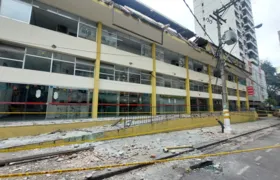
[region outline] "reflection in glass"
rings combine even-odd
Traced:
[[[0,57],[0,66],[9,67],[18,68],[22,68],[22,64],[24,64],[22,62],[14,61],[3,59]]]
[[[7,17],[21,21],[28,23],[30,22],[31,12],[32,8],[31,4],[27,4],[27,3],[16,0],[1,0],[0,3],[1,3],[0,10],[0,14]]]
[[[52,72],[64,74],[73,75],[74,73],[74,65],[73,63],[69,63],[60,61],[53,61],[53,63]]]
[[[79,32],[78,36],[82,38],[88,39],[94,41],[96,41],[96,28],[82,23],[80,23],[79,26]]]
[[[33,70],[42,71],[50,72],[51,60],[49,59],[42,58],[30,56],[27,55],[25,61],[25,69],[29,69]]]

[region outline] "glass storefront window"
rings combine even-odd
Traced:
[[[185,89],[185,83],[183,79],[177,78],[171,76],[158,74],[157,77],[157,81],[156,79],[157,83],[156,81],[157,86],[159,86],[171,88],[181,89]]]
[[[69,55],[58,53],[52,53],[54,54],[53,57],[53,58],[57,60],[61,60],[71,62],[75,62],[75,57]]]
[[[1,100],[0,111],[8,113],[4,115],[0,115],[0,121],[3,120],[45,120],[46,105],[48,94],[48,86],[36,85],[17,84],[11,83],[0,83],[0,102]],[[30,114],[9,114],[9,112],[30,112]]]
[[[115,92],[104,91],[100,91],[99,93],[99,97],[98,110],[99,117],[114,116],[116,116],[119,111],[119,105],[118,107],[119,101],[119,93]]]
[[[36,70],[41,71],[50,72],[51,60],[51,59],[44,58],[32,56],[28,56],[27,54],[25,61],[25,69]]]
[[[133,83],[137,83],[140,84],[140,73],[139,75],[137,74],[129,74],[129,82]]]
[[[30,22],[32,7],[32,5],[18,0],[1,0],[0,3],[1,3],[0,8],[0,13],[1,15],[24,22],[28,23]]]
[[[212,86],[212,93],[217,94],[222,94],[222,87],[221,86],[213,85]]]
[[[73,75],[74,73],[74,67],[75,57],[69,55],[58,53],[53,53],[53,59],[54,59],[52,67],[52,72],[64,74]]]
[[[23,48],[15,46],[5,44],[1,43],[0,44],[0,66],[11,67],[18,68],[22,68],[24,56],[25,48]]]
[[[152,50],[151,46],[143,44],[141,48],[141,55],[144,56],[148,57],[152,57]]]
[[[244,78],[240,78],[239,76],[238,81],[239,79],[239,84],[246,86],[246,79]]]
[[[207,73],[208,67],[204,64],[202,63],[190,58],[189,61],[189,69],[194,70],[194,71],[207,74],[208,72]]]
[[[127,82],[128,80],[128,73],[126,72],[119,71],[115,71],[115,80],[118,81]]]
[[[49,58],[52,58],[52,52],[47,51],[45,50],[32,48],[28,47],[27,50],[27,54],[38,56]]]
[[[108,45],[116,48],[117,46],[117,44],[118,38],[116,33],[112,32],[112,29],[111,31],[106,29],[105,27],[102,32],[102,44]]]
[[[80,59],[77,58],[76,61],[75,71],[75,75],[80,76],[89,77],[93,78],[94,72],[94,62],[90,60],[86,60]]]
[[[151,83],[151,74],[147,72],[141,72],[141,84],[143,84],[150,85]]]
[[[240,97],[246,97],[246,91],[241,91],[240,89],[239,93]]]
[[[70,63],[61,61],[57,61],[55,60],[53,61],[52,72],[57,73],[65,74],[69,75],[73,75],[74,73],[74,63]]]
[[[214,98],[213,103],[214,111],[222,111],[222,100],[215,100]]]
[[[183,55],[180,55],[180,54],[169,50],[161,47],[157,47],[157,59],[161,61],[165,61],[164,62],[175,66],[184,67],[185,65],[185,59]]]
[[[245,101],[241,101],[240,104],[241,109],[242,111],[246,111],[246,102]]]
[[[113,65],[101,63],[100,70],[100,79],[112,80],[116,79],[114,77],[114,67]]]
[[[236,89],[234,89],[228,88],[228,95],[232,96],[236,96],[237,94]]]
[[[229,110],[232,111],[237,111],[237,106],[236,101],[231,101],[230,99],[229,104]]]
[[[165,84],[164,79],[162,75],[158,74],[156,77],[156,85],[158,86],[162,86],[163,88]]]
[[[25,48],[20,47],[6,44],[0,43],[0,56],[1,58],[5,58],[17,60],[21,60],[22,61],[24,57]]]
[[[118,40],[117,45],[117,49],[123,50],[134,54],[141,55],[141,42],[135,38],[132,37],[128,35],[118,32],[117,33]]]
[[[235,82],[235,76],[233,74],[229,73],[228,74],[228,81]]]
[[[94,41],[96,41],[96,28],[82,23],[80,21],[79,26],[79,30],[78,35],[79,37]]]
[[[208,111],[208,99],[196,98],[191,98],[191,111],[194,112],[199,111],[197,112],[204,111]]]
[[[0,66],[9,67],[18,68],[22,68],[22,64],[24,63],[17,61],[12,61],[4,59],[3,60],[0,56]]]
[[[208,84],[200,82],[194,81],[190,81],[190,90],[193,91],[208,92]]]
[[[184,113],[185,111],[186,106],[185,103],[185,97],[171,96],[161,95],[157,95],[157,113],[160,114],[169,114]]]

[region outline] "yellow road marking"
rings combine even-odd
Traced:
[[[188,156],[180,157],[161,160],[148,161],[140,162],[133,162],[121,164],[117,164],[105,165],[91,167],[85,168],[74,168],[68,169],[52,170],[46,171],[32,172],[24,173],[8,174],[4,174],[0,175],[0,178],[5,178],[20,177],[31,176],[47,174],[58,174],[70,172],[86,171],[91,170],[101,170],[109,168],[116,168],[129,166],[140,165],[144,165],[162,163],[173,161],[187,160],[192,159],[196,159],[201,158],[199,159],[210,157],[223,156],[235,154],[250,152],[258,151],[276,148],[280,148],[280,145],[276,145],[272,146],[269,146],[257,148],[248,149],[242,150],[238,150],[227,152],[221,152],[213,154],[207,154]]]

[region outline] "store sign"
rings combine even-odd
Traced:
[[[254,94],[254,87],[252,86],[247,86],[247,91],[249,96],[253,96]]]

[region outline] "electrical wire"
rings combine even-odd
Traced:
[[[183,1],[193,16],[204,32],[207,36],[212,42],[213,44],[214,42],[207,32],[206,31],[205,29],[201,24],[196,16],[193,12],[190,7],[186,2],[185,0],[183,0]]]
[[[259,87],[264,88],[263,86],[258,83],[245,73],[245,71],[241,69],[241,71],[246,77],[247,78],[249,79],[259,86]],[[224,58],[227,60],[233,63],[234,63],[229,57],[231,54],[233,50],[238,42],[236,42],[232,48],[229,54],[226,54],[228,55]]]
[[[204,8],[209,6],[210,5],[214,4],[213,3],[212,1],[207,1],[210,3],[203,3],[203,6]],[[202,6],[202,4],[198,4],[200,5],[194,6],[194,9],[200,6]]]

